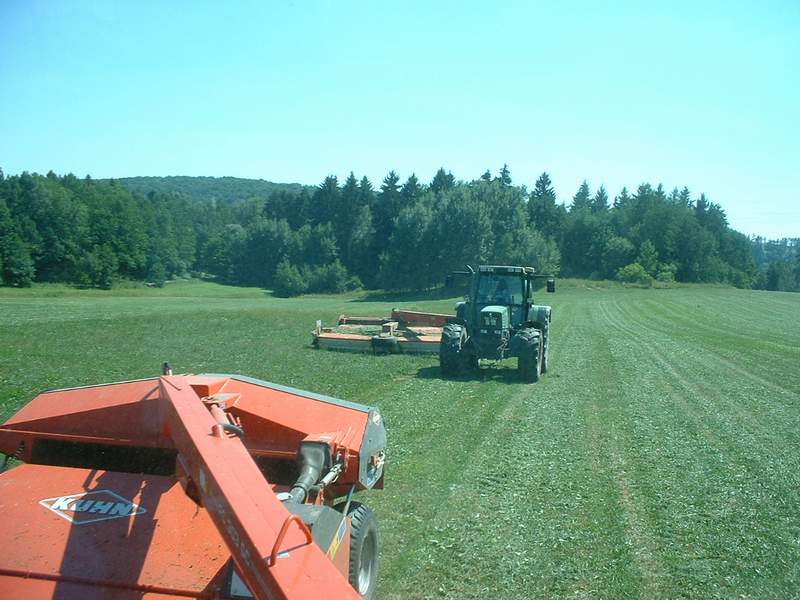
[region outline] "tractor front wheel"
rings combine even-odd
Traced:
[[[523,349],[518,358],[518,370],[523,381],[531,383],[536,382],[540,379],[542,363],[540,336],[532,340],[530,345]]]
[[[440,360],[440,367],[443,375],[450,376],[458,375],[462,371],[464,363],[463,346],[465,336],[465,332],[462,326],[448,323],[444,326],[441,339],[439,356]]]
[[[351,502],[348,514],[351,526],[350,539],[349,581],[353,588],[366,600],[370,600],[373,596],[376,588],[378,568],[378,547],[379,541],[377,520],[373,512],[366,506],[358,502]],[[338,510],[343,510],[344,506],[337,506]]]

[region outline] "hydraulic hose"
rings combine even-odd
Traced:
[[[316,443],[304,443],[300,445],[298,453],[298,463],[300,470],[298,477],[290,492],[290,500],[294,502],[301,503],[306,499],[309,489],[318,482],[324,468],[329,465],[330,461],[329,449],[327,445]]]

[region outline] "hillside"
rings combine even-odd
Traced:
[[[253,197],[264,198],[277,191],[298,192],[307,186],[295,183],[277,183],[259,179],[250,179],[233,177],[181,176],[155,177],[144,176],[140,177],[130,177],[115,179],[131,192],[146,194],[152,191],[159,193],[178,193],[196,200],[215,200],[225,202],[231,202],[248,199]]]

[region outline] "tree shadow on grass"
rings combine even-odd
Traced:
[[[488,366],[483,366],[476,370],[467,371],[456,376],[443,376],[439,366],[429,366],[420,368],[417,372],[416,377],[420,379],[436,379],[444,381],[461,381],[465,382],[478,381],[491,381],[505,384],[514,385],[519,384],[524,382],[516,369],[506,367]]]
[[[406,302],[434,300],[455,299],[461,298],[462,294],[457,290],[444,287],[440,287],[429,290],[422,290],[399,292],[390,292],[382,290],[367,291],[363,296],[353,299],[352,302]]]

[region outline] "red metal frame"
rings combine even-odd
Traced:
[[[240,439],[235,436],[215,434],[218,422],[198,398],[187,377],[163,377],[159,383],[168,435],[188,467],[188,472],[195,484],[202,504],[206,508],[229,549],[244,580],[256,598],[310,598],[325,597],[333,593],[334,597],[355,599],[359,596],[320,549],[312,543],[305,527],[288,530],[287,525],[294,519],[275,495]],[[291,548],[288,558],[269,564],[266,558],[272,556],[279,541]]]
[[[363,486],[362,449],[370,422],[380,422],[380,414],[366,407],[243,378],[223,376],[176,376],[42,393],[0,427],[0,451],[35,464],[34,445],[38,440],[48,440],[163,449],[177,452],[176,476],[189,496],[204,508],[215,531],[206,530],[205,539],[222,538],[240,574],[256,598],[310,598],[315,597],[360,598],[346,579],[348,560],[340,554],[332,561],[315,542],[303,521],[288,511],[256,463],[254,457],[294,459],[299,443],[305,440],[324,441],[344,466],[340,477],[327,493],[332,497]],[[51,570],[31,568],[24,560],[5,565],[0,557],[0,592],[30,583],[31,597],[49,597],[44,581],[60,581],[62,586],[70,583],[67,576],[59,579]],[[17,501],[9,496],[16,469],[0,477],[0,508]],[[169,589],[148,584],[136,589],[159,593],[185,595],[187,590]],[[141,476],[147,479],[144,489],[170,485],[167,477]],[[35,467],[67,480],[70,470],[62,467]],[[50,519],[67,528],[56,516],[31,510],[31,521]],[[106,477],[104,471],[89,471],[85,481]],[[87,539],[84,527],[79,534],[69,531],[70,538]],[[92,584],[73,577],[75,586]],[[239,427],[247,433],[243,440],[235,433]],[[125,481],[129,474],[120,473],[115,481]],[[371,487],[382,487],[382,474]],[[146,548],[146,554],[164,555]],[[170,503],[163,510],[177,511]],[[53,552],[65,551],[54,544]],[[315,501],[324,501],[324,492]],[[132,501],[136,492],[127,493]]]

